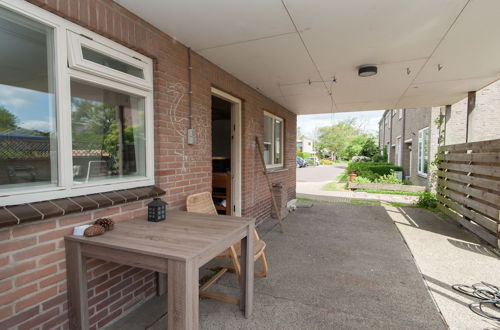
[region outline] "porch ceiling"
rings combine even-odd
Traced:
[[[466,96],[468,91],[477,90],[500,78],[500,1],[496,0],[334,0],[254,0],[250,1],[216,0],[211,1],[199,0],[114,0],[118,3],[191,48],[206,58],[282,105],[298,114],[307,114],[410,107],[436,106],[454,103]],[[357,76],[357,67],[363,64],[375,64],[379,67],[377,76],[362,78]]]

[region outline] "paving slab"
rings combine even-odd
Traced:
[[[202,299],[200,303],[200,328],[205,329],[446,329],[446,326],[429,294],[411,255],[393,221],[384,207],[357,205],[346,203],[320,203],[310,208],[299,208],[285,219],[285,233],[281,234],[272,219],[263,223],[258,229],[267,244],[266,251],[270,268],[268,278],[255,278],[255,306],[253,315],[248,319],[244,318],[237,306],[210,299]],[[108,330],[123,329],[163,329],[165,325],[164,314],[166,297],[159,297],[154,299],[109,327]],[[212,287],[214,291],[237,294],[237,282],[234,274],[228,274]],[[217,262],[209,262],[201,271],[202,275],[210,274]],[[149,303],[157,310],[158,314],[152,317]],[[138,324],[137,319],[142,319],[142,324]]]
[[[390,206],[386,208],[388,214],[396,224],[412,253],[426,283],[444,318],[451,329],[500,329],[500,322],[496,322],[477,315],[468,308],[469,304],[478,300],[455,292],[451,287],[454,284],[464,284],[469,285],[483,281],[500,286],[500,259],[493,249],[449,218],[439,216],[432,212],[426,210],[414,208],[396,208]]]

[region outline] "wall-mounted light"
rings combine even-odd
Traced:
[[[378,71],[377,67],[374,65],[361,65],[358,69],[358,75],[361,77],[367,77],[376,75]]]

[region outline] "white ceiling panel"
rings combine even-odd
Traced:
[[[390,63],[378,66],[378,74],[371,77],[360,78],[357,74],[357,70],[344,70],[335,75],[337,82],[333,84],[333,94],[337,104],[356,103],[362,103],[367,104],[376,100],[383,100],[386,102],[384,108],[394,108],[401,95],[412,81],[426,60],[417,60],[415,61]]]
[[[313,90],[311,93],[312,94],[306,93],[299,95],[286,96],[286,102],[287,106],[296,109],[297,113],[304,114],[308,114],[327,113],[331,112],[331,100],[329,96],[324,94],[320,96],[314,94]]]
[[[500,0],[476,0],[471,2],[445,38],[415,81],[417,83],[441,81],[461,80],[471,78],[489,77],[493,76],[500,77]],[[490,36],[494,38],[487,42]],[[438,65],[443,67],[438,71]]]
[[[116,2],[132,11],[172,37],[182,42],[195,50],[199,50],[234,43],[293,32],[293,27],[280,1],[270,0],[253,0],[249,1],[221,0],[212,1],[202,0],[116,0]]]
[[[120,4],[193,49],[214,63],[264,94],[298,114],[410,107],[435,106],[453,103],[466,96],[468,91],[475,90],[496,80],[500,75],[500,0],[309,0],[257,0],[247,1],[225,0],[141,0],[114,0]],[[377,64],[379,71],[375,77],[363,78],[357,76],[357,67],[363,64]],[[338,80],[332,85],[330,79],[334,76]],[[334,104],[329,94],[332,86]]]
[[[483,78],[467,79],[451,81],[442,81],[419,84],[412,85],[401,99],[400,103],[409,108],[414,107],[424,107],[441,105],[452,104],[457,102],[467,96],[467,90],[478,90],[489,84],[495,78],[491,77],[485,77]]]
[[[382,64],[426,58],[430,53],[463,7],[467,0],[424,0],[412,1],[390,0],[365,0],[361,1],[343,0],[328,1],[316,0],[311,1],[295,0],[284,1],[299,29],[309,29],[301,34],[313,57],[321,70],[332,71],[350,69],[355,71],[356,67],[363,64]]]
[[[245,77],[244,81],[255,88],[259,88],[264,94],[269,96],[280,94],[278,84],[288,82],[303,82],[305,77],[310,77],[313,79],[320,80],[312,64],[308,59],[305,49],[301,45],[300,40],[297,34],[293,34],[257,40],[250,42],[235,44],[223,47],[208,49],[200,52],[201,55],[237,77]],[[240,65],[245,62],[247,65]]]

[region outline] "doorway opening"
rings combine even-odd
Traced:
[[[240,128],[241,100],[235,98],[228,94],[212,88],[212,107],[211,111],[212,143],[212,194],[216,208],[219,214],[232,215],[241,216],[241,138]]]

